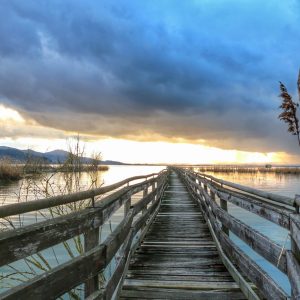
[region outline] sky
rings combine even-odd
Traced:
[[[29,147],[43,152],[58,148],[67,149],[67,139],[78,134],[86,145],[87,153],[102,152],[103,158],[129,162],[164,163],[263,163],[267,162],[300,163],[300,149],[294,136],[288,134],[286,125],[278,121],[279,108],[279,81],[283,81],[292,95],[297,99],[296,84],[300,63],[300,1],[296,0],[225,0],[154,0],[150,1],[134,0],[83,0],[48,1],[22,0],[1,0],[0,8],[0,144],[25,149]]]

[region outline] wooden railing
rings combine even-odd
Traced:
[[[13,204],[0,207],[0,218],[5,218],[11,216],[92,198],[92,206],[69,214],[19,228],[15,230],[11,230],[0,233],[0,267],[27,257],[72,238],[84,234],[84,253],[27,281],[0,294],[0,299],[55,299],[79,285],[84,283],[84,293],[86,299],[111,299],[117,295],[121,286],[131,255],[139,244],[152,220],[158,211],[162,194],[167,184],[167,177],[168,171],[165,170],[157,174],[133,177],[112,185],[82,192],[67,195],[48,198],[22,203]],[[99,243],[99,228],[122,206],[124,206],[124,218],[112,233],[108,236],[104,242]],[[105,269],[115,256],[118,252],[119,261],[111,277],[100,288],[98,277]],[[143,198],[132,206],[131,200],[132,196],[143,190]],[[98,202],[95,201],[95,197],[113,191],[117,188],[121,188]],[[143,180],[142,182],[132,184],[135,180]]]
[[[218,247],[219,253],[224,263],[227,267],[231,274],[239,284],[245,295],[248,295],[248,299],[256,299],[263,297],[270,299],[288,299],[289,297],[279,285],[258,265],[229,238],[229,232],[233,233],[259,254],[282,272],[287,275],[291,284],[292,294],[292,299],[300,299],[300,223],[299,206],[300,202],[298,197],[292,198],[276,195],[215,178],[206,174],[196,173],[187,169],[175,168],[175,171],[179,174],[186,184],[191,193],[202,209],[212,234]],[[228,201],[233,204],[270,221],[288,230],[290,235],[292,246],[290,251],[283,246],[277,244],[269,238],[228,213],[227,206]],[[257,288],[257,292],[254,291],[249,281]]]

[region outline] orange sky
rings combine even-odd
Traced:
[[[112,138],[103,138],[91,137],[90,141],[86,135],[85,140],[86,154],[89,155],[94,151],[102,153],[104,159],[114,160],[132,163],[176,163],[197,164],[238,163],[286,163],[293,162],[292,157],[283,152],[272,152],[266,153],[239,151],[234,149],[230,150],[225,150],[215,147],[211,147],[200,142],[191,144],[191,143],[178,142],[176,143],[164,141],[146,141],[142,142],[124,139]],[[0,128],[7,133],[11,132],[11,137],[8,136],[0,138],[0,144],[23,149],[30,148],[39,151],[50,151],[56,149],[67,149],[67,139],[76,133],[57,130],[42,126],[31,120],[26,120],[19,112],[0,104]]]

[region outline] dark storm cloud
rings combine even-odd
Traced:
[[[278,104],[278,80],[283,80],[294,92],[297,73],[300,62],[299,52],[300,46],[300,7],[297,1],[226,1],[19,1],[0,1],[0,101],[22,111],[42,124],[56,128],[100,135],[141,137],[145,133],[159,134],[166,138],[185,138],[190,140],[205,139],[208,143],[222,147],[262,151],[296,149],[292,138],[288,137],[283,126],[276,118]]]

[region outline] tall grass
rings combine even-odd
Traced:
[[[7,158],[5,158],[0,160],[0,180],[17,180],[21,178],[23,172],[22,167],[21,167],[13,162],[13,161]]]
[[[13,160],[8,158],[4,158],[0,160],[0,180],[17,180],[22,178],[22,176],[27,175],[42,174],[46,172],[89,172],[106,171],[110,168],[106,165],[101,165],[102,156],[100,152],[94,152],[91,158],[87,160],[85,158],[85,148],[80,140],[79,136],[76,137],[68,141],[68,155],[65,161],[57,164],[56,166],[52,165],[43,158],[35,157],[28,154],[26,160],[24,164],[14,162]]]
[[[254,174],[259,173],[265,173],[286,174],[291,174],[300,175],[300,168],[298,167],[255,167],[233,166],[202,166],[204,167],[199,167],[195,169],[199,172],[203,172],[224,173],[250,173]]]

